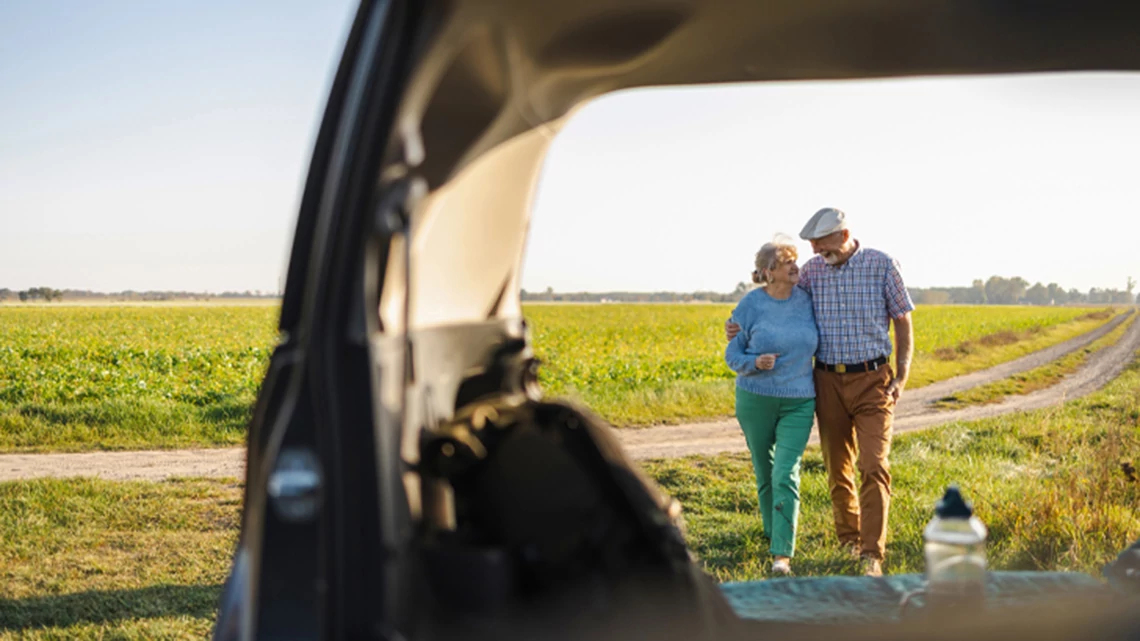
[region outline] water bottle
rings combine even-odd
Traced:
[[[936,506],[935,515],[924,530],[927,586],[926,590],[928,609],[941,611],[980,607],[984,606],[986,569],[985,551],[986,527],[974,514],[956,486],[951,485]]]

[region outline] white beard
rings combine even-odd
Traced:
[[[835,253],[831,252],[825,252],[820,254],[828,265],[836,265],[839,261],[839,255]]]

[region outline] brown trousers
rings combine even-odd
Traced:
[[[844,374],[815,370],[816,408],[823,459],[827,470],[836,532],[841,543],[858,547],[863,555],[881,560],[884,556],[891,491],[891,481],[888,458],[891,444],[894,403],[885,392],[893,376],[891,368],[886,366],[872,372]],[[854,471],[856,465],[862,478],[857,496]]]

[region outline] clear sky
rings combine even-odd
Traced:
[[[582,109],[561,133],[549,155],[534,219],[523,286],[529,290],[704,290],[725,291],[749,276],[755,251],[779,231],[796,237],[809,216],[824,205],[844,209],[856,237],[899,258],[910,286],[961,285],[995,274],[1072,287],[1125,287],[1128,275],[1140,278],[1140,117],[1140,75],[1091,74],[784,84],[638,91],[603,98]],[[811,250],[801,242],[801,259]]]
[[[8,0],[0,2],[0,207],[5,238],[0,256],[0,287],[23,288],[40,285],[108,291],[160,289],[207,291],[277,290],[281,282],[303,179],[318,121],[349,22],[349,0],[132,1]]]
[[[527,290],[728,290],[748,276],[754,251],[777,231],[794,235],[817,208],[831,205],[847,211],[857,237],[898,257],[909,285],[961,285],[997,273],[1087,290],[1091,286],[1124,288],[1126,276],[1140,277],[1137,210],[1140,199],[1140,74],[1083,75],[781,84],[629,92],[600,99],[581,110],[555,142],[539,189],[523,281]],[[314,133],[352,9],[352,2],[75,2],[26,0],[0,3],[0,209],[4,225],[0,288],[52,287],[89,289],[275,290],[279,287]]]

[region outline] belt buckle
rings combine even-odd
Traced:
[[[836,373],[846,373],[846,365],[841,363],[836,365],[835,364],[835,369]]]

